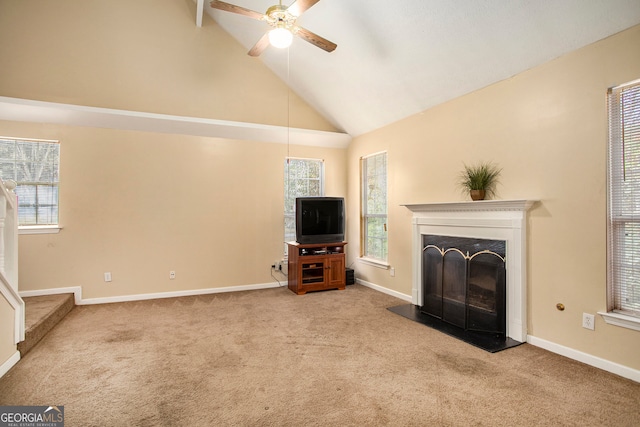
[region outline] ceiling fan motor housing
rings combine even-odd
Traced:
[[[268,8],[265,14],[264,18],[271,26],[280,28],[284,28],[292,30],[295,24],[297,17],[288,12],[286,7],[281,5],[275,5]]]

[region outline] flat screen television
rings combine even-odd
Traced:
[[[328,243],[344,241],[345,227],[345,205],[344,198],[340,197],[298,197],[296,200],[296,239],[298,243],[303,244]]]

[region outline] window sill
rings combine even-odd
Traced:
[[[62,227],[58,225],[40,225],[36,226],[18,226],[18,235],[39,234],[55,234],[59,233]]]
[[[387,269],[391,266],[385,261],[383,261],[371,258],[363,257],[359,258],[358,257],[358,261],[364,264],[370,265],[379,268],[383,269]]]
[[[635,317],[623,314],[612,312],[598,312],[598,314],[602,316],[606,323],[635,330],[640,332],[640,318]]]

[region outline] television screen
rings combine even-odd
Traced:
[[[299,243],[319,243],[342,242],[344,239],[345,219],[344,198],[336,197],[302,197],[296,199],[296,238]]]

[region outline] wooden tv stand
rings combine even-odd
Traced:
[[[299,296],[311,291],[334,289],[344,290],[346,283],[345,256],[345,246],[347,242],[316,244],[302,244],[295,242],[288,242],[289,255],[288,264],[288,288]]]

